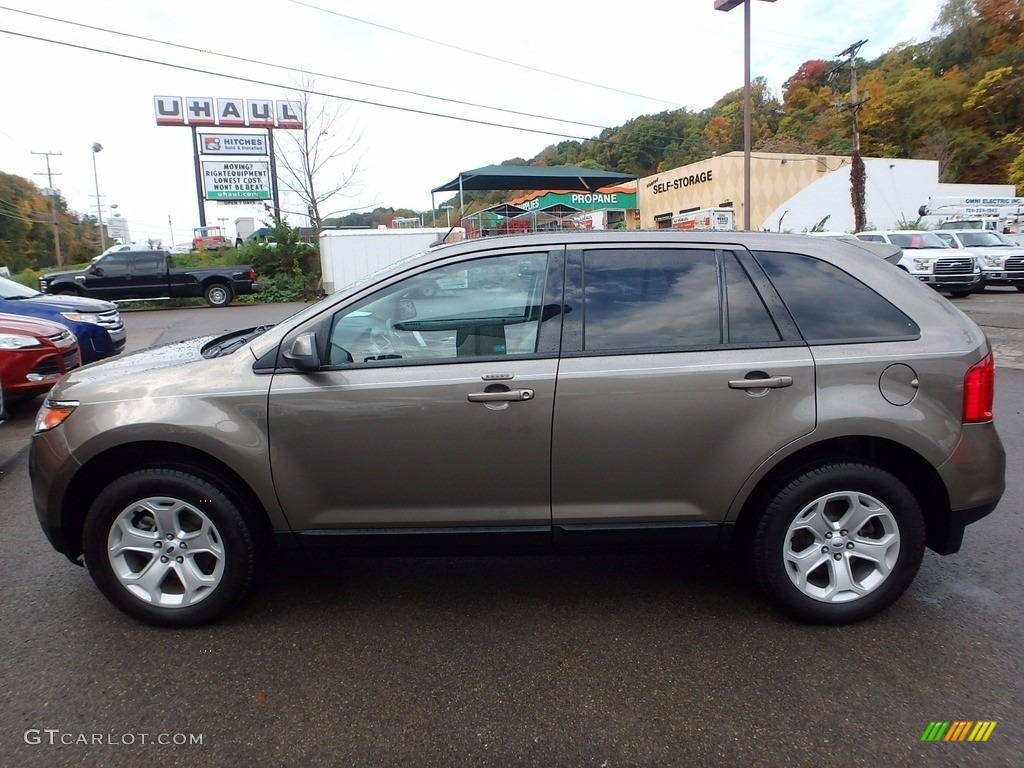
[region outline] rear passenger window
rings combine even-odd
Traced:
[[[881,340],[906,340],[920,338],[920,327],[900,310],[863,283],[832,264],[802,254],[769,252],[755,252],[754,256],[774,285],[792,316],[805,340],[810,344],[847,343]]]
[[[665,250],[635,251],[589,251],[584,257],[584,351],[659,349],[722,344],[722,337],[716,257],[714,251]]]

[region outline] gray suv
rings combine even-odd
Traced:
[[[85,567],[106,597],[134,618],[173,627],[215,621],[238,604],[276,547],[337,549],[349,553],[603,551],[620,545],[737,550],[774,603],[801,621],[840,623],[866,618],[891,605],[912,582],[927,547],[943,555],[958,551],[966,525],[992,512],[1004,490],[1005,455],[993,423],[994,363],[987,338],[961,311],[886,260],[900,257],[893,246],[764,233],[603,232],[488,238],[427,250],[311,305],[282,323],[148,350],[72,372],[55,387],[39,412],[30,458],[34,502],[44,531],[55,548]]]

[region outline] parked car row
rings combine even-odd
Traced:
[[[80,365],[119,355],[125,347],[127,334],[117,306],[109,302],[74,296],[49,296],[0,276],[0,382],[4,398],[9,401],[33,397],[48,391],[62,374]]]
[[[938,291],[947,292],[954,297],[965,297],[990,285],[1013,286],[1019,291],[1024,291],[1024,249],[1005,236],[988,230],[966,229],[937,231],[911,230],[868,231],[855,234],[858,239],[869,242],[887,243],[899,246],[904,253],[897,266]]]

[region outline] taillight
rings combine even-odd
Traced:
[[[256,281],[257,279],[257,275],[256,271],[254,267],[250,267],[249,274],[249,280],[252,281]]]
[[[991,421],[993,417],[995,367],[993,355],[990,353],[981,361],[969,369],[964,378],[963,412],[962,423],[978,423]]]

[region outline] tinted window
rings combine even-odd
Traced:
[[[858,280],[831,264],[802,254],[761,252],[754,254],[784,301],[807,343],[846,343],[882,339],[910,339],[919,337],[920,328],[901,311]]]
[[[127,273],[126,257],[124,253],[120,252],[109,254],[98,261],[95,266],[101,268],[104,277],[121,276]]]
[[[751,282],[749,277],[733,253],[725,253],[724,260],[727,290],[727,322],[728,342],[734,344],[776,342],[781,340],[781,335],[763,301]]]
[[[584,254],[584,351],[599,351],[674,348],[722,343],[722,335],[716,260],[714,251],[660,250],[630,250],[626,251],[595,251]]]
[[[141,274],[150,274],[162,272],[166,258],[161,253],[137,253],[131,262],[133,272]]]
[[[514,254],[444,266],[401,281],[338,313],[332,322],[327,358],[330,365],[392,362],[398,360],[419,362],[463,358],[531,354],[535,351],[547,258],[545,254]]]

